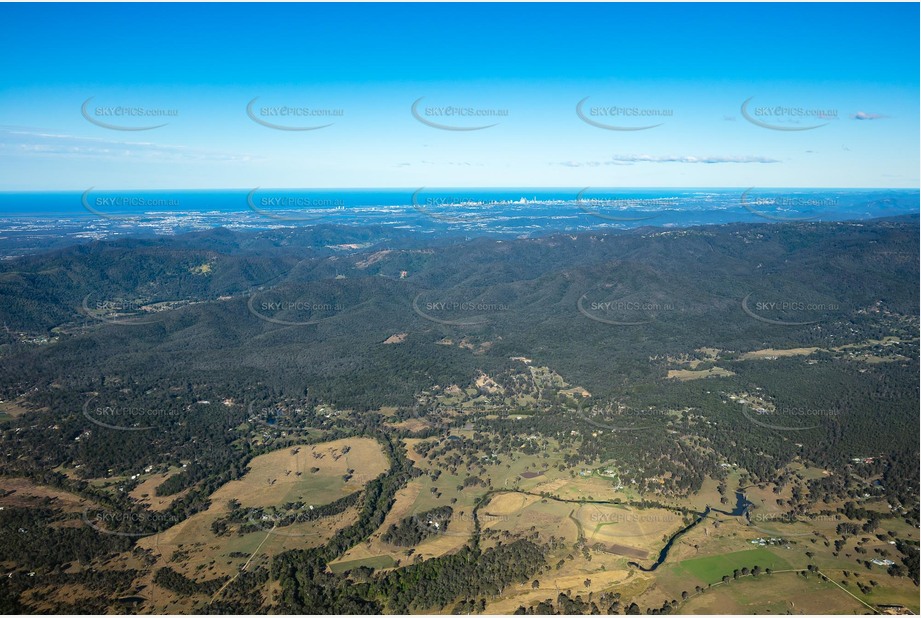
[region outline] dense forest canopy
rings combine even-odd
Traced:
[[[490,471],[528,460],[522,480],[554,472],[603,478],[610,486],[638,492],[631,507],[676,509],[685,527],[699,521],[699,510],[676,503],[718,483],[723,512],[729,513],[735,491],[771,486],[792,496],[776,502],[788,521],[826,511],[848,519],[824,543],[838,552],[852,536],[883,535],[892,576],[917,580],[917,546],[886,527],[896,520],[918,524],[918,217],[855,223],[734,224],[681,229],[643,228],[629,232],[561,234],[516,239],[427,237],[377,228],[323,226],[244,233],[219,230],[164,238],[99,241],[0,263],[0,411],[0,475],[73,494],[88,504],[80,512],[52,500],[0,512],[3,562],[28,569],[0,599],[7,610],[21,609],[29,571],[93,587],[95,569],[114,556],[132,556],[131,566],[103,587],[113,598],[131,592],[137,566],[156,560],[136,542],[213,508],[213,492],[248,473],[257,456],[355,437],[373,438],[387,457],[389,470],[365,477],[352,465],[340,475],[350,492],[321,504],[302,497],[271,506],[228,503],[206,532],[224,539],[350,517],[318,546],[287,550],[235,577],[191,577],[169,566],[158,566],[149,582],[184,599],[208,599],[210,611],[326,613],[481,611],[487,600],[552,570],[563,545],[532,532],[502,535],[481,525],[497,515],[480,507],[515,486],[496,485]],[[563,592],[520,612],[638,611],[636,604],[609,591],[592,600]],[[331,570],[329,566],[376,533],[399,552],[399,565]],[[425,481],[428,506],[389,517],[400,492]],[[423,559],[414,548],[451,534],[465,537],[453,552]],[[164,502],[156,513],[132,495],[144,479],[161,475],[149,494]],[[868,511],[859,504],[870,498],[886,501],[891,512]],[[603,550],[580,539],[570,551],[577,556]],[[473,508],[445,500],[477,494]],[[568,497],[537,492],[533,497],[567,504]],[[276,598],[262,595],[271,581],[278,585]],[[656,612],[677,608],[668,599]],[[83,566],[65,573],[66,562]]]

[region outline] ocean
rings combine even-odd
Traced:
[[[262,188],[227,190],[114,190],[99,188],[66,192],[0,192],[0,253],[6,258],[75,240],[108,238],[112,236],[173,234],[222,227],[238,230],[255,230],[317,224],[378,225],[434,234],[495,235],[527,236],[557,232],[577,232],[598,229],[628,229],[646,226],[679,227],[740,222],[774,222],[859,220],[919,213],[919,191],[914,189],[849,189],[671,188],[419,188],[397,189],[276,189]]]

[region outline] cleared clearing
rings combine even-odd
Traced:
[[[702,370],[682,369],[676,369],[668,370],[667,379],[677,379],[681,381],[686,381],[714,377],[726,377],[736,375],[732,372],[720,367],[710,367],[712,368]]]
[[[805,356],[810,355],[821,349],[817,347],[805,347],[803,348],[779,349],[768,348],[760,350],[752,351],[745,353],[740,356],[740,360],[769,360],[775,358],[801,356]]]
[[[205,579],[235,572],[259,546],[259,552],[251,564],[262,564],[268,557],[284,550],[316,546],[328,540],[338,530],[354,522],[357,516],[357,508],[351,508],[338,515],[268,531],[218,536],[211,529],[212,523],[228,513],[228,500],[236,499],[245,507],[274,506],[297,500],[316,505],[325,504],[361,489],[367,482],[386,470],[388,462],[378,443],[371,438],[349,438],[319,444],[285,448],[254,458],[246,475],[221,487],[211,495],[211,506],[157,535],[140,539],[138,546],[151,550],[158,559],[190,577]],[[356,471],[347,482],[343,477],[350,468]],[[174,553],[183,559],[173,560]]]

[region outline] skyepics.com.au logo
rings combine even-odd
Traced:
[[[592,542],[611,537],[610,540],[617,538],[660,536],[662,530],[676,529],[686,524],[685,520],[679,513],[667,511],[656,511],[652,512],[629,510],[625,507],[621,510],[614,507],[594,508],[588,516],[579,515],[587,534],[590,530],[588,541]]]
[[[429,321],[444,325],[465,327],[482,326],[488,323],[490,315],[511,311],[511,305],[505,302],[488,300],[483,298],[460,299],[454,298],[439,299],[433,297],[431,293],[421,292],[412,300],[412,308],[417,315]]]
[[[601,430],[615,432],[657,430],[664,430],[670,417],[668,413],[653,407],[643,408],[638,408],[615,404],[600,405],[582,400],[577,402],[576,415],[591,426]]]
[[[259,215],[280,221],[289,222],[301,222],[318,220],[329,216],[335,211],[341,211],[345,209],[345,203],[343,199],[330,196],[320,196],[294,192],[265,191],[263,194],[257,195],[262,190],[261,187],[257,187],[248,192],[246,200],[248,208]]]
[[[150,407],[121,404],[110,404],[106,405],[98,401],[98,397],[93,396],[83,405],[83,416],[94,424],[107,429],[121,431],[145,431],[155,429],[155,425],[149,424],[163,419],[174,420],[181,418],[182,414],[180,410],[169,407],[154,406]]]
[[[826,525],[839,519],[833,515],[825,514],[795,514],[788,512],[767,512],[756,510],[748,513],[748,522],[751,527],[767,535],[767,537],[756,539],[751,544],[768,545],[776,545],[785,544],[786,539],[814,536],[815,532],[811,529],[811,525],[820,524]]]
[[[791,406],[772,406],[750,405],[746,403],[742,405],[742,414],[747,420],[756,425],[769,429],[786,432],[811,430],[820,427],[822,419],[836,418],[840,415],[839,411],[834,409]]]
[[[249,101],[246,107],[246,114],[254,122],[260,125],[274,130],[294,132],[313,131],[326,128],[332,126],[336,122],[323,122],[332,119],[337,119],[343,117],[345,113],[342,108],[321,108],[302,105],[256,105],[259,96]],[[319,121],[323,124],[315,124]]]
[[[751,292],[742,299],[741,306],[744,313],[753,319],[769,324],[783,326],[806,326],[829,320],[841,311],[840,305],[834,301],[821,298],[814,294],[804,295],[783,294],[764,292]]]
[[[578,193],[575,201],[578,208],[585,213],[601,219],[617,222],[634,222],[652,219],[661,215],[663,211],[676,205],[676,198],[652,197],[623,197],[598,195],[602,190],[586,187]]]
[[[426,187],[421,187],[412,194],[411,201],[412,207],[417,211],[439,222],[459,224],[471,224],[481,222],[497,207],[509,204],[509,201],[486,200],[481,197],[453,195],[447,195],[426,191]]]
[[[345,306],[337,299],[316,299],[306,298],[299,294],[289,291],[285,293],[277,290],[270,290],[265,292],[250,294],[247,303],[247,308],[251,314],[261,320],[275,324],[286,326],[300,326],[315,325],[340,313],[345,310]]]
[[[473,533],[477,524],[482,528],[488,527],[505,522],[511,521],[511,516],[507,515],[490,513],[488,508],[480,508],[475,517],[471,507],[458,507],[442,506],[423,510],[417,507],[407,520],[402,525],[411,528],[415,537],[426,540],[439,536],[469,538]]]
[[[81,204],[88,212],[106,219],[128,221],[138,221],[143,215],[165,209],[175,210],[181,207],[181,201],[178,197],[167,195],[134,194],[114,192],[103,195],[91,195],[96,187],[90,187],[81,194]]]
[[[149,124],[152,119],[174,118],[179,116],[179,110],[175,109],[154,107],[122,105],[92,105],[93,96],[84,101],[81,107],[81,114],[89,122],[97,126],[111,130],[132,132],[152,130],[166,126],[169,122],[160,122],[156,124]]]
[[[774,194],[762,196],[755,194],[755,187],[750,187],[740,195],[740,204],[745,210],[759,217],[777,221],[807,221],[816,219],[839,207],[837,198],[830,196],[816,196],[801,194]]]
[[[303,417],[307,416],[307,412],[304,407],[281,405],[257,406],[253,401],[248,406],[248,421],[264,428],[291,434],[312,432],[312,428],[302,421]]]
[[[167,512],[145,511],[122,511],[97,507],[89,507],[83,511],[83,522],[90,527],[103,534],[135,538],[151,536],[183,521],[183,516]]]
[[[483,120],[506,119],[509,115],[509,110],[504,108],[449,105],[421,105],[425,97],[421,97],[411,104],[411,115],[419,122],[427,126],[444,131],[466,132],[482,130],[497,126],[501,122],[492,122],[488,124],[482,124]]]
[[[341,508],[330,509],[328,505],[298,504],[296,509],[281,512],[270,508],[246,508],[239,533],[258,532],[292,538],[313,538],[322,536],[324,530],[331,526],[337,530],[353,522],[353,516]],[[361,486],[374,479],[362,477]],[[360,505],[360,496],[355,496],[355,502]],[[323,520],[319,526],[312,523]]]
[[[84,315],[98,321],[111,324],[128,325],[145,325],[157,322],[159,318],[151,315],[149,308],[150,302],[145,300],[110,297],[90,293],[84,297],[80,307]]]
[[[675,304],[667,300],[649,297],[650,293],[632,288],[631,286],[615,283],[600,286],[580,296],[576,303],[576,307],[581,314],[587,318],[600,323],[617,326],[638,326],[648,324],[661,319],[668,314],[676,310]]]
[[[751,103],[755,97],[750,97],[741,104],[741,114],[749,122],[759,127],[777,131],[794,132],[812,130],[825,126],[839,117],[837,109],[807,107],[795,105],[768,105],[756,106]]]
[[[613,105],[604,106],[600,105],[586,105],[591,97],[585,97],[576,104],[576,114],[584,122],[594,127],[612,131],[640,131],[652,129],[663,125],[665,123],[654,121],[674,117],[674,110],[667,108],[639,107],[632,105],[627,106]],[[648,124],[651,120],[655,124]]]

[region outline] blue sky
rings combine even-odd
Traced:
[[[0,74],[0,190],[81,190],[85,188],[410,187],[424,186],[907,187],[919,187],[919,6],[915,4],[590,4],[330,4],[0,5],[4,34],[4,69]],[[112,115],[118,107],[164,110],[175,115],[159,117]],[[485,116],[437,115],[447,108],[477,111]],[[257,121],[288,127],[331,126],[307,131],[277,130]],[[280,107],[300,110],[300,116],[272,116]],[[159,125],[144,131],[116,130]]]

